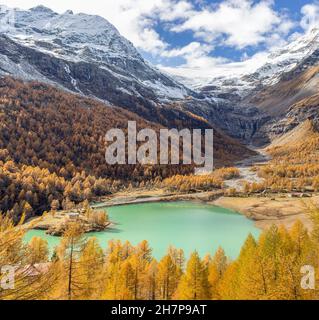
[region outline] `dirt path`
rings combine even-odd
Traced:
[[[242,191],[243,187],[244,181],[251,183],[255,182],[256,183],[262,182],[263,180],[262,178],[258,177],[257,173],[251,170],[253,166],[257,165],[261,165],[267,163],[270,159],[269,155],[268,155],[262,150],[257,149],[259,150],[254,150],[259,153],[256,155],[240,161],[240,162],[236,163],[235,167],[239,169],[240,175],[240,177],[238,178],[225,181],[225,186],[229,188],[233,188],[237,190],[238,191]]]

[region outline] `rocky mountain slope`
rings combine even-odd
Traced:
[[[0,32],[0,75],[11,75],[26,80],[35,80],[45,82],[81,94],[98,98],[106,102],[142,112],[143,107],[150,110],[159,105],[191,96],[197,96],[197,94],[158,70],[145,61],[130,42],[120,35],[113,25],[101,17],[83,14],[73,14],[70,10],[62,14],[58,14],[43,6],[39,6],[28,10],[15,10],[15,24],[5,32]]]
[[[292,129],[297,124],[305,119],[316,117],[316,94],[318,90],[319,29],[315,29],[284,47],[269,54],[266,63],[252,72],[235,77],[223,76],[208,81],[195,88],[189,88],[147,63],[130,42],[120,35],[116,28],[102,17],[83,14],[73,14],[70,10],[60,15],[42,5],[28,10],[15,10],[15,23],[9,30],[0,32],[0,76],[11,76],[24,80],[34,80],[46,83],[67,91],[94,98],[110,105],[119,106],[137,114],[147,120],[156,122],[168,127],[214,128],[220,136],[220,141],[229,141],[228,136],[241,140],[244,144],[261,146],[267,144],[275,137]],[[309,106],[301,111],[300,104]]]
[[[188,128],[209,128],[213,127],[216,131],[215,151],[224,149],[224,158],[236,157],[240,154],[251,153],[248,149],[230,138],[223,131],[222,124],[227,123],[231,127],[227,118],[228,109],[219,109],[214,99],[210,99],[205,96],[186,87],[167,75],[161,72],[144,60],[131,43],[119,34],[115,27],[101,17],[83,14],[73,14],[70,10],[62,14],[58,14],[43,6],[38,6],[27,11],[15,9],[15,24],[6,32],[0,32],[0,76],[11,76],[24,80],[34,80],[46,83],[70,92],[97,99],[109,105],[119,106],[137,114],[147,120],[155,122],[167,127]],[[218,115],[209,119],[206,112]],[[233,152],[233,156],[228,155]]]
[[[298,63],[297,66],[288,72],[283,73],[279,82],[271,86],[265,87],[261,90],[253,97],[248,97],[245,103],[253,104],[263,113],[269,115],[269,120],[260,128],[260,132],[268,136],[270,141],[282,134],[285,134],[300,125],[305,121],[311,120],[313,123],[317,123],[319,119],[319,44],[317,50]]]
[[[292,125],[279,129],[272,128],[279,122],[287,120],[289,108],[295,103],[318,92],[319,29],[314,29],[304,35],[298,37],[287,45],[270,53],[265,62],[254,70],[237,75],[223,75],[210,79],[178,79],[206,97],[207,103],[197,104],[196,112],[211,123],[215,123],[227,134],[247,144],[261,146],[268,144],[281,131],[289,131]],[[193,101],[185,102],[183,107],[190,108],[197,103]]]
[[[64,167],[81,172],[82,170],[97,177],[109,177],[121,179],[128,179],[134,171],[141,180],[147,171],[152,176],[155,171],[158,176],[168,176],[179,173],[189,173],[193,171],[193,166],[154,166],[146,170],[139,165],[135,166],[130,165],[108,166],[105,160],[105,144],[104,137],[107,131],[113,128],[118,128],[127,131],[127,121],[136,121],[138,130],[149,128],[158,133],[163,126],[153,122],[149,122],[133,113],[122,108],[107,105],[93,99],[70,93],[42,83],[32,81],[27,83],[10,77],[0,78],[0,162],[10,158],[17,163],[47,168],[57,173]],[[248,149],[237,142],[216,130],[214,137],[214,157],[216,166],[221,166],[243,158],[252,154]]]
[[[299,37],[287,45],[270,53],[263,64],[263,65],[250,72],[244,73],[238,76],[221,76],[202,83],[201,85],[197,84],[197,88],[203,92],[211,94],[220,98],[241,100],[245,97],[251,95],[251,91],[257,91],[265,87],[272,86],[279,83],[285,73],[289,72],[298,66],[300,62],[308,58],[316,52],[319,48],[319,29],[314,28],[308,33]]]
[[[240,122],[242,129],[239,134],[233,133],[227,127],[225,131],[230,135],[255,145],[264,145],[268,143],[279,135],[288,132],[305,120],[316,118],[319,113],[317,97],[319,90],[319,29],[314,29],[308,33],[269,55],[265,64],[254,72],[237,77],[222,77],[214,79],[200,89],[202,93],[222,99],[220,103],[224,108],[235,103],[238,107],[236,113],[232,112],[228,119],[234,118],[230,123]],[[300,105],[305,106],[301,110]]]

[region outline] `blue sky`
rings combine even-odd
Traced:
[[[156,31],[164,41],[168,43],[172,48],[184,46],[194,41],[198,41],[198,39],[191,30],[185,31],[178,34],[170,32],[167,28],[166,24],[162,24],[159,20],[154,27]],[[236,61],[240,61],[244,53],[251,55],[261,50],[265,50],[267,46],[263,43],[259,43],[258,45],[248,45],[247,47],[239,49],[229,46],[221,44],[216,46],[209,54],[213,56],[221,56]],[[274,11],[286,13],[289,17],[297,22],[302,19],[301,9],[306,5],[315,2],[306,0],[277,0],[272,2]],[[184,61],[180,58],[176,59],[160,59],[161,57],[144,52],[146,56],[155,63],[157,63],[159,59],[167,65],[172,65],[170,66],[178,65]],[[201,5],[196,4],[197,1],[192,1],[199,10],[205,6],[216,6],[226,1],[220,0],[203,0]],[[292,28],[288,34],[289,36],[295,32],[302,32],[302,29],[298,23]],[[255,4],[261,1],[253,1]]]
[[[293,23],[287,32],[281,34],[281,36],[278,40],[284,41],[289,39],[290,36],[296,33],[303,33],[304,31],[300,24],[303,17],[302,10],[306,5],[319,5],[319,2],[306,0],[276,0],[274,1],[269,1],[270,6],[274,12],[284,16]],[[223,57],[232,61],[241,61],[246,57],[252,56],[257,53],[267,50],[271,45],[266,41],[262,41],[245,45],[243,47],[239,47],[232,44],[226,44],[222,41],[216,41],[216,43],[208,55],[214,57]],[[170,48],[183,47],[192,42],[211,43],[200,37],[190,29],[180,32],[177,34],[169,29],[169,24],[156,21],[154,28],[164,42],[168,43]],[[182,56],[171,58],[163,57],[160,55],[148,52],[144,52],[144,55],[151,61],[156,64],[160,63],[166,66],[177,66],[183,64],[185,61]],[[208,7],[213,11],[218,11],[218,6],[228,1],[221,0],[204,0],[202,1],[191,1],[198,10],[199,11],[203,10]],[[250,1],[253,6],[265,1]],[[265,30],[265,34],[269,34],[269,37],[275,29],[269,28],[269,33]]]
[[[190,77],[205,75],[205,70],[210,70],[216,67],[223,68],[229,65],[238,67],[241,62],[250,61],[255,64],[260,63],[270,50],[279,47],[319,25],[319,0],[103,0],[92,0],[88,1],[68,0],[0,0],[2,4],[12,7],[29,8],[41,4],[61,13],[71,8],[75,13],[80,12],[101,15],[114,24],[121,33],[133,43],[147,60],[169,72]]]

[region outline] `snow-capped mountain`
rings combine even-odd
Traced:
[[[298,120],[286,127],[272,128],[277,122],[288,123],[289,113],[290,108],[303,99],[309,98],[318,93],[319,83],[319,29],[314,29],[308,33],[298,38],[282,48],[270,53],[263,64],[254,70],[238,76],[220,76],[198,86],[197,81],[197,89],[207,96],[213,97],[224,110],[228,110],[223,122],[219,122],[222,129],[232,136],[254,144],[263,144],[269,142],[269,133],[275,131],[274,135],[291,129],[298,124]],[[216,115],[211,112],[206,112],[206,116],[211,122]],[[298,119],[305,119],[301,115]],[[309,103],[305,99],[305,105]],[[310,118],[314,118],[313,113]]]
[[[180,122],[193,123],[194,118],[203,119],[207,125],[221,130],[230,136],[241,139],[247,143],[257,136],[260,141],[264,142],[266,129],[260,135],[261,129],[274,119],[278,112],[269,113],[268,104],[275,104],[273,98],[277,92],[276,87],[285,88],[287,84],[281,84],[284,79],[298,78],[300,73],[318,64],[319,58],[319,29],[314,29],[306,35],[297,38],[288,45],[270,53],[264,61],[245,72],[230,76],[229,65],[227,74],[221,69],[220,76],[206,80],[203,84],[196,79],[189,79],[185,83],[190,84],[192,80],[197,84],[191,87],[181,84],[182,77],[177,79],[159,70],[143,59],[134,46],[117,31],[115,27],[102,17],[84,14],[75,14],[71,11],[59,14],[43,6],[38,6],[29,10],[7,10],[15,15],[8,28],[0,28],[0,76],[8,75],[25,80],[36,80],[87,96],[93,97],[130,110],[149,120],[166,125],[175,125]],[[279,94],[274,109],[279,103],[283,104],[281,115],[285,113],[291,101]],[[312,81],[304,91],[311,92],[318,87]],[[0,11],[0,23],[6,11],[3,7]],[[297,101],[300,93],[297,89],[293,102]]]
[[[253,75],[264,85],[273,85],[279,82],[281,78],[282,74],[290,71],[294,68],[301,62],[315,52],[319,47],[319,29],[311,29],[311,32],[310,32],[287,45],[287,46],[270,54],[267,63],[262,67],[257,70]]]
[[[4,30],[0,29],[0,74],[17,76],[23,79],[43,81],[60,86],[69,90],[93,96],[115,104],[127,106],[137,103],[144,104],[155,104],[184,98],[195,93],[149,64],[141,56],[132,44],[119,33],[115,27],[102,17],[84,14],[73,14],[72,10],[60,15],[43,6],[38,6],[29,10],[14,9],[14,24]],[[5,13],[4,7],[0,12]]]
[[[222,76],[214,78],[207,82],[202,84],[200,89],[197,83],[197,88],[210,94],[222,98],[227,97],[240,99],[263,87],[272,86],[279,82],[285,73],[289,72],[295,68],[303,61],[319,50],[319,29],[315,28],[305,35],[299,37],[284,47],[271,52],[264,61],[263,65],[252,72],[245,73],[235,77],[227,76]]]
[[[196,110],[207,108],[217,115],[225,115],[226,111],[214,112],[213,100],[207,99],[202,95],[184,86],[170,76],[160,71],[145,61],[131,43],[127,40],[107,21],[101,17],[83,14],[73,14],[70,10],[62,14],[58,14],[43,6],[39,6],[28,10],[14,9],[14,23],[7,28],[0,29],[0,77],[8,75],[23,80],[34,80],[86,96],[98,99],[129,110],[145,119],[162,126],[178,128],[215,128],[214,144],[221,155],[229,154],[230,160],[252,152],[220,131],[219,122],[223,122],[222,117],[216,117],[217,121],[210,123],[196,114]],[[0,23],[1,13],[5,10],[0,10]]]

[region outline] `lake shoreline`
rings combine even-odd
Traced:
[[[162,202],[185,201],[197,201],[204,202],[216,200],[224,194],[222,191],[207,191],[209,192],[204,192],[184,194],[171,194],[173,193],[165,194],[166,193],[152,195],[148,193],[147,195],[133,193],[130,195],[115,195],[98,203],[92,203],[91,206],[92,209],[97,209],[101,208],[133,204],[151,203]]]
[[[174,202],[162,202],[122,206],[116,206],[103,209],[108,213],[110,220],[116,222],[111,229],[100,232],[95,232],[86,234],[86,238],[95,237],[102,249],[107,249],[109,241],[120,241],[124,243],[128,241],[135,246],[143,241],[147,240],[157,259],[161,259],[166,254],[169,247],[172,246],[176,248],[183,249],[186,256],[197,250],[203,259],[209,252],[213,253],[217,251],[219,247],[223,247],[225,251],[230,258],[236,258],[240,251],[241,246],[246,239],[248,234],[253,234],[256,238],[260,235],[260,230],[254,226],[253,222],[244,216],[230,210],[211,205],[208,205],[203,202],[197,202],[178,201]],[[40,237],[49,242],[49,247],[53,248],[59,244],[60,238],[49,235],[43,230],[31,230],[26,233],[25,241],[28,242],[34,237]]]
[[[223,190],[183,194],[166,193],[162,190],[157,190],[151,191],[148,190],[144,191],[139,191],[128,193],[119,193],[100,200],[103,201],[90,204],[92,209],[96,210],[118,206],[153,203],[182,201],[198,203],[221,207],[234,211],[245,216],[254,222],[256,227],[261,230],[267,229],[274,224],[278,226],[283,225],[289,229],[295,221],[300,220],[308,230],[312,230],[312,223],[307,212],[307,204],[314,204],[319,206],[319,195],[314,195],[313,197],[305,199],[295,198],[290,198],[277,194],[267,195],[241,196],[233,197],[225,196]],[[42,217],[39,223],[35,223],[32,229],[39,229],[38,225],[45,225],[46,229],[52,227],[59,220]],[[105,230],[106,231],[115,225],[111,220]],[[30,225],[31,221],[40,218],[33,218],[23,226]],[[65,213],[68,211],[60,211]]]
[[[142,192],[132,193],[131,195],[125,194],[115,195],[106,199],[101,203],[91,205],[93,209],[104,208],[123,205],[149,203],[177,201],[185,201],[198,202],[221,207],[232,210],[244,215],[255,222],[255,226],[263,231],[268,228],[273,224],[278,225],[283,225],[289,229],[298,219],[304,224],[307,229],[312,230],[312,225],[311,220],[307,211],[307,205],[312,203],[319,206],[319,195],[316,194],[312,197],[307,199],[291,198],[277,194],[234,197],[225,196],[223,190],[219,191],[213,191],[188,194],[167,194],[163,193],[154,195],[149,191],[145,194]]]

